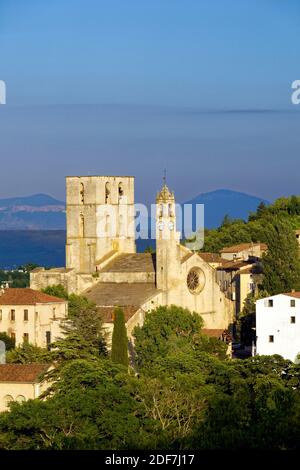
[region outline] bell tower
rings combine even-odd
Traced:
[[[173,286],[175,287],[179,275],[180,263],[180,233],[176,231],[176,212],[175,197],[173,192],[171,192],[164,181],[164,184],[161,190],[157,195],[156,200],[156,272],[157,288],[163,291],[164,301],[168,304],[168,292]]]
[[[136,249],[135,243],[134,206],[134,177],[128,176],[71,176],[66,178],[67,204],[66,203],[67,223],[66,267],[72,269],[79,273],[94,273],[98,262],[113,251],[121,253],[135,253]]]

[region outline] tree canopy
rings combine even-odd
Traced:
[[[100,355],[96,347],[89,349],[89,354],[79,354],[61,355],[64,365],[59,362],[53,366],[59,369],[46,400],[36,399],[21,404],[12,403],[8,412],[0,413],[0,449],[30,450],[69,449],[100,449],[123,450],[140,449],[167,450],[212,449],[299,449],[300,421],[300,365],[291,363],[278,356],[256,357],[243,360],[233,360],[224,355],[224,344],[218,340],[211,341],[202,331],[203,322],[198,315],[177,307],[161,307],[147,314],[144,325],[136,329],[135,334],[137,361],[135,367],[131,368],[115,362],[108,356]]]

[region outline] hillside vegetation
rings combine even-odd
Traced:
[[[222,248],[241,243],[260,242],[267,243],[272,225],[279,219],[283,221],[290,230],[295,230],[300,228],[300,196],[293,196],[286,198],[279,198],[271,205],[266,205],[262,203],[259,205],[256,212],[250,214],[247,222],[240,219],[235,219],[225,216],[221,226],[217,229],[205,230],[205,243],[202,251],[207,252],[219,252]]]

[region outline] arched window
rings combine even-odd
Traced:
[[[163,204],[160,204],[159,207],[158,215],[160,218],[163,217]]]
[[[83,183],[80,183],[80,192],[81,202],[84,203],[85,192],[84,185]]]
[[[124,195],[124,191],[122,182],[120,182],[118,186],[118,191],[119,197],[122,197]]]
[[[105,203],[108,204],[110,203],[110,183],[108,182],[106,182],[105,187]]]
[[[174,215],[172,205],[170,202],[168,205],[168,213],[169,217],[173,217]]]
[[[16,401],[19,403],[22,403],[26,401],[26,399],[23,395],[19,395],[16,397]]]
[[[11,395],[7,395],[5,396],[4,397],[3,402],[5,407],[8,407],[11,402],[13,401],[13,397]]]

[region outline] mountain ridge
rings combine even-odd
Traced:
[[[40,193],[22,197],[15,197],[0,199],[0,230],[65,230],[65,202],[43,193]],[[238,218],[247,219],[250,212],[255,211],[260,202],[270,203],[264,199],[245,193],[222,188],[198,195],[182,204],[204,204],[205,208],[205,228],[215,228],[219,226],[226,214],[233,218]]]

